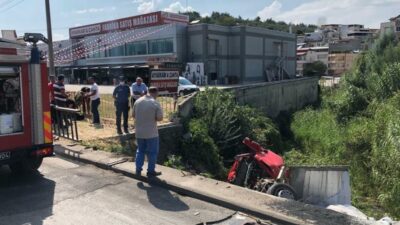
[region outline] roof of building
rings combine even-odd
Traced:
[[[390,18],[389,20],[391,21],[396,20],[400,18],[400,15],[398,15],[398,16]]]

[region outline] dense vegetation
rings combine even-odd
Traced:
[[[304,76],[320,76],[325,75],[327,70],[327,66],[321,61],[315,61],[317,62],[308,63],[304,64],[303,73]]]
[[[276,151],[280,152],[283,148],[279,130],[273,122],[256,110],[247,106],[240,106],[235,103],[234,96],[229,92],[216,89],[209,89],[198,94],[195,99],[193,118],[185,123],[186,131],[191,135],[183,141],[182,151],[183,161],[190,165],[197,172],[210,174],[212,176],[218,178],[226,179],[226,168],[224,164],[226,162],[230,165],[235,155],[244,150],[240,142],[246,137],[252,138],[265,146],[270,146]]]
[[[188,165],[198,172],[209,174],[214,177],[225,179],[226,169],[224,162],[233,160],[234,155],[244,150],[240,141],[247,136],[285,156],[287,165],[350,165],[353,204],[371,216],[380,217],[386,212],[395,218],[400,219],[400,47],[393,35],[384,37],[377,41],[374,48],[360,55],[353,69],[343,77],[339,89],[322,89],[321,103],[316,106],[295,113],[291,116],[283,115],[274,122],[253,108],[237,105],[232,94],[225,91],[210,89],[200,93],[195,98],[193,118],[185,122],[186,134],[179,157],[173,157],[168,163],[172,165],[184,162],[186,169]]]
[[[192,11],[194,12],[190,12],[182,13],[189,16],[190,21],[194,21],[198,20],[202,23],[206,23],[213,24],[228,26],[239,25],[245,25],[257,27],[261,27],[274,30],[289,32],[289,27],[292,26],[292,32],[301,35],[305,33],[312,32],[318,27],[315,25],[306,25],[302,23],[298,24],[288,24],[282,21],[276,21],[269,19],[262,21],[260,17],[256,17],[255,19],[244,19],[240,17],[233,17],[228,13],[224,13],[214,12],[209,16],[202,17],[198,12]]]
[[[375,48],[361,55],[352,71],[347,74],[341,82],[340,88],[336,90],[325,90],[321,106],[316,109],[307,109],[294,114],[291,128],[299,150],[294,150],[286,154],[288,162],[294,164],[311,164],[318,165],[341,164],[350,165],[350,169],[352,181],[353,201],[357,206],[376,216],[380,216],[382,211],[388,212],[395,217],[400,218],[400,102],[400,45],[395,40],[394,36],[387,36],[377,41]],[[371,205],[376,205],[377,209],[383,206],[383,210],[370,209]]]

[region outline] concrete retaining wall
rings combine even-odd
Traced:
[[[161,164],[166,160],[169,154],[171,154],[179,149],[179,142],[181,138],[182,134],[182,125],[178,124],[170,124],[164,125],[159,127],[160,147],[158,159],[158,163]],[[135,153],[137,148],[136,142],[135,133],[130,133],[132,134],[127,135],[112,137],[101,140],[106,142],[115,143],[115,142],[119,143],[123,146],[128,146],[133,152],[133,157],[135,157]]]
[[[317,102],[318,98],[318,82],[319,78],[315,77],[311,78],[305,78],[265,83],[249,85],[227,89],[234,92],[239,104],[249,105],[258,109],[266,113],[270,117],[274,118],[278,116],[281,111],[293,111],[301,109],[305,106]]]
[[[349,172],[347,167],[299,167],[290,167],[290,183],[302,200],[307,203],[324,206],[341,204],[342,205],[351,205],[351,193]]]

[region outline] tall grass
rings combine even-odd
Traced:
[[[353,204],[367,211],[370,215],[383,216],[382,211],[372,210],[383,206],[383,211],[396,218],[400,218],[400,91],[400,46],[393,36],[387,36],[377,41],[373,49],[363,54],[359,59],[351,72],[346,75],[340,88],[332,92],[324,92],[323,101],[319,109],[308,109],[295,113],[291,127],[296,142],[299,148],[286,154],[288,162],[294,164],[298,163],[323,165],[338,164],[349,164],[352,181]]]

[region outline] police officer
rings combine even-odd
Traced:
[[[116,114],[116,118],[117,132],[120,136],[122,134],[121,125],[121,113],[123,116],[123,123],[124,131],[125,133],[129,133],[128,128],[128,118],[129,104],[130,92],[130,88],[126,83],[126,79],[122,76],[120,77],[119,78],[119,85],[115,87],[114,91],[113,92],[113,96],[115,100]]]

